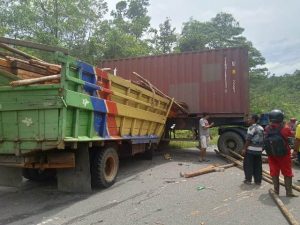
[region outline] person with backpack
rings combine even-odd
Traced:
[[[292,186],[292,180],[293,174],[292,169],[291,150],[288,143],[288,138],[293,136],[291,129],[283,123],[284,118],[284,114],[281,110],[275,109],[269,113],[269,117],[270,125],[265,128],[264,148],[268,156],[268,160],[270,169],[270,174],[272,178],[274,186],[274,192],[279,196],[279,186],[280,188],[279,177],[281,171],[282,175],[283,173],[286,192],[286,197],[299,197],[293,193]]]
[[[246,141],[243,151],[242,149],[242,153],[244,156],[244,161],[243,165],[245,176],[244,184],[251,184],[253,175],[255,184],[260,185],[262,180],[262,162],[263,140],[264,130],[262,126],[258,125],[257,123],[259,119],[258,115],[254,114],[253,114],[249,120],[250,127],[248,128],[246,137]]]

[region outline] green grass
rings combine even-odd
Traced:
[[[171,148],[178,149],[191,148],[195,147],[199,145],[199,142],[197,141],[170,141],[169,147]],[[175,133],[176,138],[187,138],[191,139],[193,138],[193,134],[192,131],[188,130],[176,130]],[[219,136],[218,133],[218,128],[211,128],[210,131],[213,138],[210,142],[210,145],[216,145]]]

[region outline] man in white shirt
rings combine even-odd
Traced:
[[[206,150],[208,146],[210,140],[210,136],[209,129],[210,128],[215,124],[213,123],[209,124],[208,122],[209,116],[207,113],[203,113],[203,119],[202,117],[199,121],[199,145],[201,149],[200,152],[200,156],[199,161],[201,162],[206,161],[204,162],[210,161],[206,159]]]

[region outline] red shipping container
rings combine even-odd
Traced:
[[[229,48],[225,49],[209,50],[197,52],[191,52],[151,56],[129,58],[113,60],[105,60],[100,63],[100,67],[110,68],[116,72],[116,75],[127,79],[138,80],[131,72],[136,72],[141,75],[165,93],[170,96],[181,102],[185,102],[188,106],[190,113],[200,115],[204,112],[210,113],[217,117],[222,117],[243,116],[249,112],[249,80],[248,51],[244,48]]]

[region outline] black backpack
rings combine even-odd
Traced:
[[[282,156],[286,155],[288,151],[287,147],[286,142],[282,135],[281,136],[281,131],[282,127],[275,128],[269,127],[268,128],[266,131],[264,139],[264,149],[266,152],[268,156]]]

